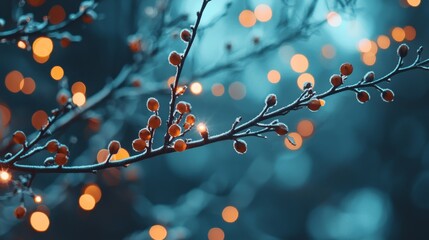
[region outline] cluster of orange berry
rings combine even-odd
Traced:
[[[182,60],[182,55],[176,52],[177,51],[172,51],[174,52],[171,52],[168,59],[170,64],[174,66],[178,66],[181,64]],[[191,32],[189,30],[185,29],[183,31],[182,29],[180,36],[183,42],[187,43],[191,40],[192,36]]]
[[[55,139],[48,141],[45,145],[45,150],[51,153],[55,153],[55,157],[49,157],[44,161],[44,165],[46,166],[50,166],[55,164],[59,166],[62,166],[66,164],[69,160],[70,153],[68,148],[65,144],[61,144],[56,140]]]

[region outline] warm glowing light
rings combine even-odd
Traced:
[[[149,230],[149,234],[152,239],[157,240],[164,240],[167,236],[167,231],[165,227],[161,225],[153,225]]]
[[[271,7],[265,4],[260,4],[255,8],[254,13],[254,14],[257,20],[262,22],[266,22],[270,20],[271,20],[272,16],[272,11]]]
[[[275,70],[272,70],[268,72],[267,77],[269,82],[274,83],[278,83],[280,81],[281,77],[281,75],[279,71]]]
[[[94,184],[90,184],[85,187],[83,193],[91,195],[94,199],[97,204],[100,200],[102,196],[102,192],[98,185]]]
[[[309,63],[307,57],[302,54],[297,54],[293,55],[290,61],[290,64],[293,71],[300,73],[304,72],[308,69],[309,65]]]
[[[5,78],[5,83],[6,87],[10,92],[14,93],[18,93],[21,89],[21,81],[22,83],[24,76],[18,71],[15,70],[8,73]]]
[[[2,126],[4,127],[8,125],[11,119],[11,114],[10,110],[7,106],[0,104],[0,129]]]
[[[308,73],[303,73],[298,77],[297,82],[298,87],[302,90],[304,90],[304,86],[306,82],[311,83],[311,84],[314,88],[315,82],[315,80],[312,74]]]
[[[41,110],[37,110],[32,116],[31,123],[32,121],[32,126],[37,130],[39,130],[48,123],[48,115],[45,111]]]
[[[224,240],[225,236],[224,231],[220,228],[211,228],[208,233],[208,240]]]
[[[325,57],[327,59],[331,59],[335,57],[336,53],[335,48],[331,45],[327,44],[322,47],[322,53],[323,57]]]
[[[50,57],[49,55],[45,57],[40,57],[35,54],[33,54],[33,59],[38,63],[42,64],[46,63],[49,59]]]
[[[414,7],[418,7],[420,5],[421,1],[422,0],[407,0],[407,2],[410,6]]]
[[[329,25],[331,25],[333,27],[339,27],[341,24],[342,23],[342,19],[340,15],[336,12],[333,11],[328,13],[326,18]]]
[[[86,92],[86,85],[82,82],[75,82],[72,86],[71,88],[72,94],[75,94],[79,92],[83,94],[87,93]]]
[[[411,41],[415,39],[416,35],[416,31],[414,27],[410,26],[407,26],[403,28],[403,29],[405,33],[405,38],[407,41]]]
[[[380,35],[377,39],[377,43],[379,47],[379,48],[384,49],[385,49],[389,48],[390,44],[390,40],[388,36],[382,35]]]
[[[86,98],[84,94],[80,92],[77,92],[77,93],[73,95],[72,99],[73,103],[79,107],[83,106],[85,104],[86,100]]]
[[[96,202],[93,196],[89,194],[84,194],[80,196],[79,201],[79,205],[83,210],[88,211],[93,210],[96,204]]]
[[[17,44],[18,48],[22,49],[26,49],[27,47],[27,45],[25,41],[19,40]]]
[[[48,15],[49,22],[52,24],[58,24],[64,21],[66,17],[66,13],[64,9],[61,5],[55,5],[49,10]]]
[[[376,55],[374,54],[375,53],[370,52],[362,54],[361,59],[364,64],[370,66],[374,65],[376,62]]]
[[[405,38],[405,32],[402,28],[398,27],[397,27],[393,28],[393,29],[391,33],[393,39],[398,42],[402,42]]]
[[[239,100],[243,99],[246,95],[246,89],[245,85],[240,82],[234,82],[230,84],[228,90],[230,96],[235,100]]]
[[[130,156],[129,152],[125,149],[124,148],[120,148],[118,152],[118,153],[113,155],[112,160],[122,160],[130,157]]]
[[[301,148],[303,143],[303,141],[302,137],[299,133],[293,132],[292,132],[288,134],[290,138],[291,137],[294,140],[295,144],[296,145],[291,144],[287,138],[284,139],[284,143],[287,148],[291,150],[297,150]]]
[[[256,21],[256,18],[253,12],[249,10],[244,10],[240,13],[239,17],[239,21],[241,25],[247,28],[249,28],[255,25]]]
[[[378,47],[376,42],[374,41],[370,41],[370,46],[371,44],[370,51],[371,53],[376,54],[378,51]]]
[[[224,221],[229,223],[233,223],[238,220],[239,215],[239,211],[233,206],[228,206],[224,208],[222,212],[222,217]]]
[[[194,82],[190,85],[190,89],[193,94],[198,95],[202,93],[203,89],[202,84],[198,82]]]
[[[6,171],[2,170],[1,172],[0,170],[0,180],[4,182],[6,182],[10,180],[12,176],[11,175],[11,174]]]
[[[51,39],[47,37],[38,37],[33,43],[32,47],[34,55],[39,56],[37,57],[43,58],[47,57],[52,53],[53,47],[53,43]]]
[[[33,212],[30,217],[30,223],[34,230],[38,231],[39,232],[44,232],[49,228],[50,222],[49,218],[46,213],[39,211],[35,211],[37,212]]]
[[[359,51],[365,53],[370,51],[371,49],[371,41],[367,39],[361,39],[358,44],[358,47]]]
[[[326,102],[324,99],[319,99],[320,104],[322,107],[325,106]]]
[[[109,156],[109,151],[106,149],[102,149],[98,151],[97,156],[97,162],[100,163],[104,162],[106,161],[108,156]]]
[[[41,203],[42,201],[42,197],[39,195],[35,195],[34,198],[34,202],[37,203]]]
[[[31,78],[27,77],[20,82],[20,86],[21,90],[23,93],[28,95],[33,93],[35,91],[36,85],[35,81]]]
[[[206,124],[202,123],[200,123],[197,125],[197,129],[200,133],[204,132],[207,132],[207,128]]]
[[[309,120],[302,120],[298,123],[297,128],[297,132],[304,138],[309,137],[313,134],[314,130],[314,124]]]
[[[62,67],[58,66],[54,66],[51,70],[50,73],[51,77],[55,80],[60,80],[62,79],[64,75],[64,71]]]
[[[214,84],[211,89],[213,95],[216,96],[222,96],[224,94],[225,90],[224,86],[221,84]]]

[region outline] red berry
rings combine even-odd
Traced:
[[[177,124],[173,124],[169,127],[168,132],[168,134],[172,137],[178,137],[181,133],[181,127]]]
[[[318,99],[314,99],[310,101],[307,106],[311,111],[316,111],[320,109],[321,105],[320,100]]]
[[[158,111],[158,110],[160,106],[160,105],[157,99],[152,97],[147,100],[147,106],[148,110],[153,112]]]
[[[368,92],[364,90],[360,90],[362,91],[357,92],[356,96],[358,101],[361,103],[364,103],[370,100],[370,96]]]
[[[21,144],[21,145],[25,144],[26,140],[26,136],[24,132],[20,131],[16,131],[13,135],[12,140],[13,138],[13,141],[17,144]]]
[[[117,154],[119,150],[121,147],[121,145],[119,141],[116,141],[114,140],[110,142],[108,146],[109,154],[114,155],[112,154]]]
[[[398,56],[402,58],[406,57],[408,53],[409,49],[408,45],[406,44],[402,44],[398,47],[397,52]]]
[[[68,156],[65,154],[61,153],[57,153],[54,158],[55,163],[60,166],[61,166],[65,165],[68,161]]]
[[[181,55],[174,51],[170,53],[169,58],[169,63],[174,66],[177,66],[181,64],[182,59]]]
[[[46,145],[46,150],[51,153],[53,153],[58,151],[59,144],[57,140],[53,140],[49,141]]]
[[[174,142],[174,147],[175,151],[180,152],[185,151],[187,147],[187,145],[185,141],[181,139],[179,139]]]
[[[182,30],[180,35],[182,40],[185,42],[189,42],[191,39],[191,34],[189,30],[185,29],[183,30]]]
[[[156,115],[152,115],[148,120],[148,126],[153,129],[159,128],[161,125],[161,119],[160,117]]]
[[[372,71],[368,72],[364,77],[364,81],[367,82],[371,82],[373,81],[375,77],[375,73]]]
[[[276,127],[275,125],[275,129],[274,127],[276,133],[280,136],[281,135],[286,135],[288,133],[288,129],[287,125],[286,125],[283,123],[279,123]]]
[[[269,94],[265,100],[266,105],[269,107],[275,106],[277,103],[277,98],[275,94],[270,94],[270,96]]]
[[[194,115],[193,114],[189,114],[189,116],[188,114],[185,120],[185,122],[189,124],[189,125],[193,125],[195,123],[196,119]]]
[[[181,114],[189,113],[190,112],[190,108],[191,108],[189,103],[182,101],[180,101],[176,106],[176,110]]]
[[[343,63],[340,67],[340,72],[341,74],[346,76],[351,75],[353,71],[353,67],[352,64],[348,63]]]
[[[385,89],[381,94],[382,99],[386,102],[392,102],[394,99],[394,93],[393,91],[389,89]]]
[[[343,84],[343,80],[341,76],[337,74],[335,74],[331,76],[330,81],[331,85],[335,87],[337,87]]]
[[[144,151],[147,146],[145,141],[141,139],[136,139],[132,142],[132,146],[134,150],[134,151],[139,152],[140,152]]]
[[[57,150],[58,153],[63,153],[61,154],[69,155],[69,150],[67,146],[65,145],[60,145]]]
[[[150,140],[151,138],[151,134],[149,130],[150,129],[144,128],[140,130],[139,133],[139,138],[146,141],[146,140]]]
[[[243,154],[247,152],[247,143],[243,140],[237,139],[236,141],[235,139],[233,146],[236,152],[240,154]]]
[[[25,207],[23,205],[19,205],[21,206],[16,207],[14,211],[14,214],[17,219],[21,219],[26,215],[26,211],[27,211]]]

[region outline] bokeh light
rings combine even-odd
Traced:
[[[86,85],[82,82],[76,82],[72,85],[71,90],[73,95],[74,94],[79,93],[86,94]]]
[[[301,148],[303,143],[303,141],[302,137],[299,133],[295,132],[291,132],[290,134],[289,132],[289,137],[290,137],[294,140],[295,144],[295,145],[292,144],[287,138],[287,136],[284,140],[284,143],[287,148],[291,150],[297,150]]]
[[[274,83],[278,83],[281,79],[281,75],[279,71],[275,70],[270,70],[267,75],[267,78],[269,82]]]
[[[249,10],[244,10],[240,13],[239,17],[239,21],[241,25],[247,28],[249,28],[255,25],[256,21],[256,18],[253,12]]]
[[[385,49],[389,48],[390,44],[390,40],[388,36],[384,35],[380,35],[377,39],[377,43],[378,45],[381,49]]]
[[[40,58],[44,58],[49,57],[49,56],[52,52],[53,48],[53,43],[51,39],[47,37],[39,37],[34,41],[32,46],[33,52],[33,54]]]
[[[220,228],[211,228],[208,233],[208,240],[224,240],[225,236],[224,231]]]
[[[361,55],[361,59],[364,64],[370,66],[374,65],[376,62],[376,55],[374,53],[370,52],[366,53],[364,53]]]
[[[309,61],[308,61],[307,57],[302,54],[296,54],[294,55],[293,55],[290,61],[290,64],[293,71],[300,73],[304,72],[308,69],[309,65]]]
[[[421,3],[421,0],[407,0],[407,2],[410,6],[414,7],[418,7]]]
[[[405,37],[405,32],[402,28],[398,27],[394,27],[396,28],[393,28],[391,33],[392,37],[395,41],[400,42],[404,41]]]
[[[22,82],[24,78],[22,74],[19,71],[13,70],[6,75],[5,79],[5,83],[6,87],[10,92],[14,93],[18,93],[21,89],[21,82]]]
[[[331,59],[335,57],[336,53],[336,51],[335,49],[332,45],[328,44],[327,44],[322,47],[322,53],[323,57],[327,59]]]
[[[84,189],[83,193],[91,195],[94,199],[97,204],[101,199],[102,195],[102,192],[99,186],[95,184],[88,184]]]
[[[234,82],[230,84],[228,89],[229,95],[230,95],[232,99],[236,100],[240,100],[244,98],[246,95],[246,89],[245,85],[240,82]]]
[[[28,77],[27,77],[23,79],[20,84],[21,88],[21,90],[23,93],[28,95],[33,93],[34,92],[36,88],[36,84],[34,80],[32,78]]]
[[[11,119],[11,112],[9,108],[6,105],[0,104],[0,118],[1,122],[0,123],[0,127],[4,127],[8,125]]]
[[[50,225],[50,221],[49,218],[46,213],[40,211],[36,211],[32,213],[30,217],[30,223],[34,230],[38,231],[39,232],[44,232],[48,229]]]
[[[312,121],[305,119],[300,121],[297,126],[297,132],[304,138],[310,137],[313,134],[314,130],[314,125]]]
[[[149,230],[149,234],[152,239],[155,240],[163,240],[167,237],[168,233],[166,228],[164,226],[160,225],[153,225]]]
[[[50,23],[53,24],[58,24],[64,21],[66,17],[66,13],[64,9],[61,5],[55,5],[49,10],[48,14],[48,18]]]
[[[403,29],[405,33],[405,38],[407,41],[411,41],[415,39],[416,37],[416,31],[414,27],[412,26],[405,26]]]
[[[36,130],[39,130],[48,123],[48,115],[45,111],[41,110],[39,110],[34,113],[33,114],[31,119],[32,125]]]
[[[96,201],[92,195],[88,194],[82,194],[79,198],[79,205],[83,210],[88,211],[89,211],[93,210],[96,204]]]
[[[359,51],[365,53],[370,51],[371,49],[371,44],[370,40],[366,39],[361,39],[358,44],[358,47]]]
[[[236,222],[239,216],[239,212],[237,208],[233,206],[228,206],[224,208],[222,212],[222,217],[224,221],[228,223],[232,223]]]
[[[306,82],[311,83],[311,84],[314,88],[315,84],[315,80],[312,74],[308,73],[303,73],[298,77],[297,82],[298,87],[302,90],[304,90],[304,86]]]
[[[341,17],[337,12],[332,11],[328,13],[326,17],[328,24],[333,27],[338,27],[340,26],[342,22],[342,18]]]
[[[79,107],[80,107],[84,105],[86,101],[86,99],[85,95],[81,92],[78,92],[74,94],[72,98],[73,103]]]
[[[213,95],[218,97],[223,95],[225,91],[225,89],[223,85],[224,84],[213,84],[212,88],[211,89]]]
[[[190,90],[194,95],[198,95],[202,93],[203,89],[202,84],[199,82],[193,82],[190,86]]]
[[[60,66],[55,66],[51,69],[50,73],[51,77],[55,80],[60,80],[62,79],[64,75],[64,71],[62,67]]]
[[[257,20],[261,22],[268,22],[272,17],[272,11],[271,7],[265,4],[260,4],[255,8],[254,13],[254,14]]]

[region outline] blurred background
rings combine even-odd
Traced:
[[[13,214],[19,198],[0,202],[0,238],[8,239],[283,239],[423,239],[428,236],[429,206],[429,107],[429,73],[417,70],[394,77],[391,83],[381,85],[395,91],[395,102],[384,103],[375,89],[369,89],[371,100],[364,104],[358,103],[353,92],[346,92],[327,98],[324,106],[316,114],[304,109],[289,114],[280,120],[288,125],[298,146],[291,145],[283,138],[271,133],[268,139],[247,139],[248,153],[237,156],[231,142],[222,142],[183,152],[165,155],[132,165],[124,169],[111,169],[94,174],[38,174],[34,181],[32,189],[43,197],[43,204],[34,204],[32,199],[25,199],[29,215],[23,220],[16,220]],[[429,33],[426,25],[429,6],[425,0],[323,0],[315,1],[281,0],[212,0],[208,5],[181,80],[190,87],[183,99],[191,103],[198,122],[205,122],[211,134],[221,133],[229,129],[237,115],[249,120],[262,109],[266,95],[275,92],[279,101],[278,106],[285,106],[299,96],[304,82],[313,82],[318,93],[330,88],[329,77],[339,72],[339,66],[346,61],[353,64],[354,72],[347,82],[357,82],[371,69],[379,77],[391,71],[397,63],[396,48],[406,42],[411,48],[405,64],[412,63],[418,46],[428,47]],[[168,64],[167,57],[171,51],[183,51],[185,45],[179,38],[180,29],[189,27],[195,20],[202,1],[189,0],[125,1],[102,0],[95,9],[97,16],[91,24],[80,20],[46,36],[53,40],[53,52],[46,56],[38,56],[33,43],[39,36],[5,41],[0,44],[0,141],[3,149],[16,129],[29,134],[42,125],[50,111],[58,106],[58,94],[69,91],[76,104],[83,106],[106,85],[119,81],[118,73],[132,66],[123,83],[113,89],[111,94],[70,124],[54,132],[54,136],[71,149],[70,165],[89,164],[104,160],[101,153],[112,139],[120,140],[123,146],[120,158],[134,154],[131,145],[150,114],[145,108],[147,97],[156,96],[161,104],[161,117],[166,120],[169,97],[168,82],[174,80],[175,69]],[[5,23],[0,32],[14,28],[21,14],[32,13],[39,23],[47,14],[51,25],[60,24],[79,10],[80,1],[34,0],[21,1],[9,0],[0,2],[0,17]],[[41,164],[46,157],[42,154],[28,160],[29,164]],[[158,133],[154,146],[159,146],[163,137]],[[198,139],[198,133],[192,131],[188,137]],[[25,79],[16,86],[15,76]],[[0,188],[4,194],[9,189],[3,184]],[[423,58],[429,57],[424,51]]]

